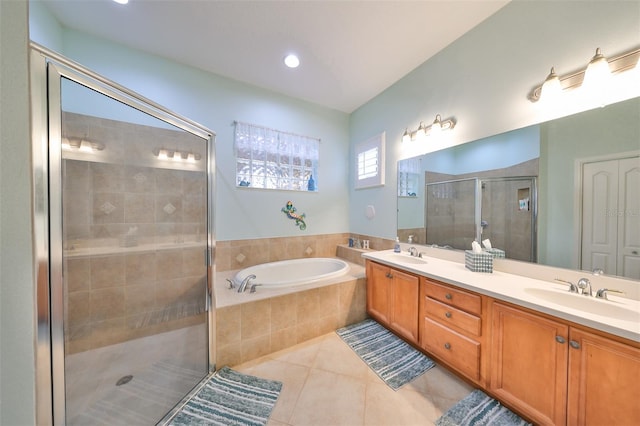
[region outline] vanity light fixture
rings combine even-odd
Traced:
[[[61,149],[68,151],[76,151],[85,152],[89,153],[97,151],[101,151],[105,149],[105,145],[101,142],[89,141],[85,139],[77,138],[71,138],[63,137],[61,141]]]
[[[437,114],[435,119],[431,125],[425,126],[423,122],[421,121],[418,128],[413,132],[408,129],[405,130],[402,137],[402,142],[409,142],[413,140],[420,140],[427,136],[435,137],[435,136],[443,131],[453,129],[456,123],[455,118],[449,118],[443,121],[439,113]]]
[[[199,154],[188,151],[181,151],[176,149],[156,148],[151,152],[160,160],[185,161],[190,162],[194,162],[199,160],[203,157]]]
[[[604,81],[611,77],[621,73],[638,67],[638,61],[640,57],[640,49],[636,49],[625,53],[608,60],[602,53],[601,49],[597,47],[595,55],[591,59],[587,67],[571,74],[567,74],[559,77],[553,68],[543,84],[534,88],[528,97],[531,102],[536,102],[540,100],[544,93],[544,98],[556,96],[566,90],[574,89],[582,86],[587,87],[602,87]]]

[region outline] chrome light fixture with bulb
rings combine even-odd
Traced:
[[[603,54],[600,48],[596,48],[596,53],[585,68],[573,73],[560,76],[558,76],[553,67],[542,85],[536,87],[529,93],[528,97],[531,102],[537,102],[544,96],[547,100],[547,93],[551,97],[560,95],[563,91],[583,87],[589,90],[601,90],[606,86],[607,80],[616,75],[638,67],[638,61],[640,58],[640,49],[636,49],[622,54],[608,60]]]
[[[436,117],[431,125],[427,126],[421,121],[418,128],[415,131],[411,131],[407,128],[402,136],[402,142],[405,143],[415,140],[420,140],[426,137],[434,137],[443,131],[449,130],[453,129],[456,124],[456,120],[452,117],[442,121],[441,115],[437,113]]]
[[[189,151],[183,151],[175,149],[157,148],[152,151],[153,155],[157,157],[160,160],[185,161],[190,162],[199,161],[202,157],[200,154]]]

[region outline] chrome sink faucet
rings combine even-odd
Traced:
[[[590,283],[589,279],[585,278],[580,278],[577,283],[577,287],[581,290],[581,294],[584,295],[589,296],[593,296],[592,291],[591,283]]]
[[[238,293],[241,293],[245,291],[248,285],[250,280],[256,278],[256,275],[252,274],[244,278],[237,290]]]
[[[417,247],[411,247],[409,248],[409,252],[410,256],[415,257],[419,256],[418,255],[418,252],[416,248]]]

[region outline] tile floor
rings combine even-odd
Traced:
[[[269,422],[269,426],[296,425],[320,425],[324,426],[353,425],[432,425],[449,408],[474,389],[438,365],[397,391],[391,389],[333,332],[253,361],[231,367],[243,373],[280,381],[284,386]]]

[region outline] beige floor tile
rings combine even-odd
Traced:
[[[290,421],[291,425],[331,425],[335,426],[344,425],[362,425],[364,420],[364,409],[366,385],[361,381],[351,377],[320,370],[312,369],[301,393]]]
[[[295,364],[311,367],[315,361],[322,343],[326,336],[320,336],[299,344],[293,347],[274,353],[271,357],[278,360],[285,361]]]
[[[359,357],[350,347],[346,345],[338,335],[334,333],[329,333],[325,338],[322,343],[317,356],[313,365],[314,368],[335,373],[342,374],[354,377],[360,380],[366,380],[371,369]]]
[[[430,399],[425,395],[414,391],[404,390],[394,391],[385,384],[367,384],[364,425],[392,425],[396,426],[407,425],[432,425],[439,416],[439,412],[434,406]]]

